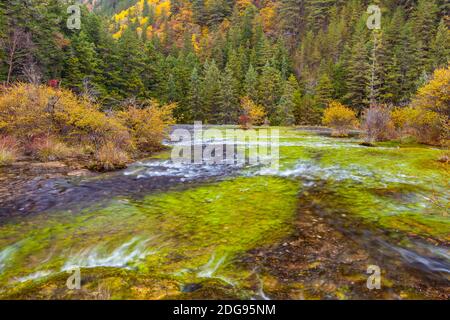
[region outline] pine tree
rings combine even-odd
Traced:
[[[81,92],[83,88],[83,81],[94,78],[97,72],[97,67],[99,63],[96,53],[94,44],[89,41],[86,32],[82,31],[72,39],[71,52],[70,56],[66,63],[65,78],[66,85],[76,91]]]
[[[437,4],[439,9],[440,17],[443,18],[447,17],[447,19],[450,15],[450,2],[447,0],[437,0]]]
[[[280,7],[280,18],[284,37],[290,38],[289,43],[291,49],[295,47],[298,44],[299,36],[305,29],[306,7],[306,0],[281,0]]]
[[[179,87],[177,82],[175,79],[174,72],[172,72],[168,75],[167,86],[167,101],[170,102],[175,102],[180,101],[180,97],[181,95],[179,91],[180,87]],[[175,114],[176,119],[177,118],[178,119],[182,116],[179,114]]]
[[[120,71],[118,67],[120,63],[120,58],[118,54],[118,45],[108,30],[107,24],[104,21],[100,27],[98,38],[98,43],[96,44],[96,48],[99,65],[98,66],[99,71],[96,76],[95,82],[99,87],[101,101],[107,106],[111,107],[118,104],[119,101],[124,98],[120,94],[119,85],[121,77]]]
[[[388,104],[398,104],[402,98],[402,88],[401,90],[402,77],[399,56],[401,56],[403,50],[401,36],[401,32],[402,28],[405,23],[403,10],[397,9],[389,22],[385,22],[386,26],[383,31],[374,30],[372,39],[372,52],[371,56],[372,68],[374,72],[374,78],[372,82],[374,89],[372,100],[382,102]]]
[[[244,94],[250,98],[254,101],[257,101],[258,95],[257,91],[258,83],[258,75],[252,65],[250,65],[245,77],[244,86]]]
[[[414,32],[412,23],[410,22],[404,25],[400,33],[400,44],[398,49],[400,53],[398,56],[398,61],[400,72],[400,80],[401,85],[399,101],[407,102],[416,91],[418,86],[418,79],[422,73],[420,65],[420,49]]]
[[[312,0],[308,2],[309,24],[315,32],[325,27],[329,17],[330,11],[333,5],[336,5],[337,0]]]
[[[346,76],[347,76],[345,67],[344,66],[343,59],[339,59],[334,65],[333,63],[330,73],[330,79],[333,85],[333,87],[334,97],[339,100],[343,98],[345,96],[347,88],[346,85]]]
[[[6,9],[4,8],[5,4],[4,2],[0,3],[0,42],[3,42],[6,37],[7,37],[6,30],[6,18],[5,13]],[[6,78],[7,71],[6,65],[2,62],[6,61],[6,54],[5,50],[3,46],[0,46],[0,81]]]
[[[222,22],[225,17],[231,13],[231,9],[229,5],[226,0],[209,0],[207,3],[207,7],[206,7],[208,19],[207,17],[207,24],[210,25],[216,25]]]
[[[431,45],[433,61],[433,67],[438,68],[447,66],[450,60],[450,32],[444,21],[445,20],[441,20],[435,37]]]
[[[348,101],[351,106],[360,111],[368,105],[368,99],[367,101],[368,94],[367,90],[369,86],[370,76],[370,68],[368,54],[368,49],[366,44],[365,27],[365,23],[364,19],[360,23],[359,30],[355,33],[354,38],[355,39],[349,53],[349,59],[346,63],[347,75],[347,93],[344,99]]]
[[[427,73],[432,71],[432,56],[430,48],[430,44],[435,37],[435,32],[438,21],[438,14],[437,16],[438,9],[435,0],[419,0],[415,11],[413,20],[414,24],[414,30],[418,42],[419,50],[419,66],[422,72],[426,72]]]
[[[291,67],[291,62],[289,57],[289,53],[284,43],[281,39],[279,39],[276,44],[272,60],[272,65],[278,69],[279,71],[280,69],[281,75],[283,80],[287,80],[290,73],[292,72]]]
[[[323,109],[327,107],[328,103],[332,100],[334,94],[333,93],[334,90],[332,81],[331,81],[329,76],[325,73],[319,78],[318,86],[317,84],[316,91],[315,100],[318,107]]]
[[[371,106],[374,106],[381,102],[381,88],[383,81],[385,77],[383,65],[381,62],[383,53],[383,40],[382,33],[377,30],[372,30],[372,37],[370,53],[369,57],[370,63],[370,74],[368,86],[368,99]]]
[[[295,108],[294,113],[297,124],[302,125],[320,125],[323,113],[323,109],[317,107],[317,103],[316,103],[314,98],[310,93],[300,97],[300,102],[295,104]]]
[[[381,97],[383,102],[387,104],[396,105],[400,104],[402,100],[402,86],[401,71],[399,63],[399,59],[397,53],[395,53],[385,71],[385,77],[383,81],[383,91]]]
[[[241,84],[243,80],[244,76],[243,68],[242,63],[240,58],[241,58],[236,51],[237,50],[231,50],[228,60],[228,66],[231,70],[234,76],[237,81],[237,88],[238,92],[241,92]]]
[[[229,124],[236,123],[238,117],[239,109],[239,98],[238,93],[237,82],[234,77],[233,72],[230,66],[227,66],[220,80],[220,91],[218,101],[216,102],[218,109],[217,114],[213,115],[216,123],[220,123]]]
[[[255,32],[255,44],[252,50],[254,51],[254,55],[250,62],[255,67],[257,71],[260,71],[271,58],[272,56],[271,44],[261,29],[257,29]]]
[[[201,93],[203,104],[203,111],[204,119],[211,119],[215,120],[219,115],[219,111],[217,107],[217,102],[219,98],[220,90],[220,73],[214,60],[213,61],[205,63],[204,68],[204,75],[201,86]]]
[[[326,42],[328,46],[329,53],[329,57],[332,61],[336,63],[339,59],[340,54],[343,49],[343,45],[347,39],[346,38],[347,28],[346,23],[343,16],[339,14],[336,7],[332,7],[330,11],[330,22],[327,29],[326,34]]]
[[[274,116],[277,104],[282,94],[282,85],[283,83],[280,71],[272,67],[267,63],[263,69],[260,78],[259,76],[258,91],[258,103],[262,104],[267,112],[270,120]]]
[[[129,29],[127,29],[119,40],[118,45],[119,68],[121,76],[119,83],[119,87],[124,97],[141,97],[145,96],[145,88],[141,76],[145,68],[144,44],[139,39],[136,33]]]
[[[201,25],[205,25],[206,23],[206,16],[204,0],[193,0],[192,3],[192,9],[194,20],[197,24]]]
[[[144,84],[146,91],[151,92],[153,98],[159,98],[164,95],[164,83],[167,77],[166,72],[166,68],[164,55],[155,47],[155,43],[152,41],[147,41],[144,52],[144,71],[142,74],[142,80]]]
[[[33,34],[32,38],[35,47],[33,51],[34,60],[39,68],[42,72],[45,79],[54,78],[60,78],[64,62],[67,57],[62,46],[60,40],[64,43],[64,39],[62,35],[61,25],[59,22],[60,17],[65,15],[66,7],[61,1],[55,0],[49,0],[32,10],[32,14],[29,18],[28,25]],[[90,21],[94,15],[84,11],[82,13],[86,22]],[[88,34],[88,30],[84,31]],[[92,44],[94,42],[89,39]],[[90,25],[87,22],[86,26]],[[24,6],[22,5],[22,11]]]
[[[194,121],[204,120],[205,115],[203,112],[202,107],[203,105],[201,93],[201,83],[197,68],[194,67],[192,72],[190,81],[188,98],[189,106],[189,114],[185,116],[186,121],[190,121],[192,116]]]

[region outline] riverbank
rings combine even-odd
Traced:
[[[108,171],[100,171],[92,169],[92,161],[90,157],[70,157],[63,160],[42,162],[30,157],[21,157],[15,162],[9,165],[0,167],[0,217],[5,216],[20,215],[29,211],[33,208],[38,212],[47,208],[50,204],[42,207],[35,204],[39,200],[36,194],[40,193],[42,198],[48,198],[53,193],[54,195],[58,184],[62,184],[58,189],[64,189],[67,181],[81,181],[84,179],[92,180],[120,172],[126,168],[118,168]],[[129,159],[128,166],[139,161],[152,158],[165,157],[167,152],[171,149],[164,147],[160,150],[153,153],[145,153],[135,154],[135,159]],[[64,201],[59,194],[59,201]],[[58,198],[51,201],[57,202]]]

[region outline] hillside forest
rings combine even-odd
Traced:
[[[104,109],[120,109],[128,100],[141,101],[155,98],[162,103],[177,103],[172,113],[178,123],[188,123],[197,120],[215,124],[236,123],[241,111],[241,101],[244,96],[263,109],[271,125],[316,125],[321,123],[323,111],[332,100],[350,107],[358,115],[373,103],[401,107],[409,104],[417,89],[429,81],[435,69],[446,67],[450,56],[449,15],[450,4],[444,0],[383,0],[375,1],[353,0],[282,0],[278,1],[224,0],[191,0],[86,1],[81,11],[81,30],[69,30],[66,25],[68,2],[48,0],[21,1],[6,0],[0,6],[1,39],[0,58],[0,81],[7,84],[17,82],[47,83],[52,79],[77,94],[88,94],[100,102]],[[382,17],[380,30],[369,30],[366,25],[368,17],[367,7],[371,4],[380,5]]]

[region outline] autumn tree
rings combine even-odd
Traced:
[[[322,121],[323,125],[331,127],[333,130],[332,135],[342,137],[348,135],[349,130],[354,128],[357,126],[357,122],[356,113],[351,109],[336,101],[332,101],[324,112]]]
[[[272,118],[273,119],[272,124],[277,125],[291,126],[295,124],[295,119],[294,112],[296,105],[295,96],[298,91],[298,83],[294,75],[291,75],[284,85],[283,91],[283,95],[281,97],[276,109],[275,114]]]

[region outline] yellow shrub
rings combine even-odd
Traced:
[[[67,146],[56,138],[51,136],[43,136],[45,137],[40,137],[33,140],[28,147],[28,151],[36,158],[41,161],[48,161],[63,160],[69,157],[76,155],[76,153],[74,149]]]
[[[412,106],[418,108],[429,110],[436,112],[447,117],[447,119],[450,114],[450,66],[445,69],[439,69],[435,70],[433,77],[429,82],[419,89],[417,94],[412,102]]]
[[[395,107],[391,112],[391,118],[396,129],[399,130],[405,130],[408,122],[411,117],[413,113],[415,113],[416,109],[409,107],[399,108],[401,107]]]
[[[0,167],[9,165],[13,163],[16,159],[16,154],[10,149],[3,149],[1,146],[0,149]]]
[[[435,145],[448,145],[449,135],[450,94],[450,66],[446,69],[437,69],[434,73],[433,77],[429,82],[419,89],[410,106],[403,108],[397,108],[393,110],[391,116],[397,129],[404,135],[410,135],[416,138],[418,142]]]
[[[409,135],[415,137],[418,142],[428,144],[439,144],[441,139],[442,133],[444,130],[444,123],[442,117],[436,112],[416,107],[395,108],[392,112],[391,117],[396,128],[402,136]]]
[[[131,135],[133,141],[133,145],[140,151],[154,151],[161,148],[161,142],[166,136],[168,126],[174,123],[172,116],[172,111],[176,104],[171,104],[162,106],[155,100],[151,100],[147,105],[140,108],[134,105],[128,106],[126,110],[117,113],[117,118],[123,125],[127,127]]]
[[[340,103],[336,101],[332,101],[324,112],[322,123],[326,126],[333,128],[333,136],[344,136],[348,135],[349,130],[356,127],[358,123],[355,112],[349,108]]]
[[[4,136],[0,137],[0,167],[9,165],[13,163],[16,159],[17,157],[17,153],[18,149],[16,141],[12,138],[7,136]]]
[[[17,136],[30,138],[35,135],[39,135],[51,131],[55,130],[50,114],[49,109],[53,102],[51,98],[53,89],[46,87],[39,87],[28,85],[20,84],[4,90],[0,97],[0,130],[5,133]]]
[[[129,159],[127,152],[136,149],[150,151],[160,148],[168,126],[173,123],[172,114],[173,105],[160,106],[156,101],[151,101],[142,108],[131,106],[126,110],[110,116],[100,111],[100,106],[77,96],[69,90],[26,84],[17,84],[9,88],[1,89],[0,94],[0,134],[6,134],[16,137],[22,145],[27,147],[30,154],[43,161],[62,159],[73,155],[75,147],[80,150],[76,155],[87,154],[94,155],[98,162],[97,168],[103,170],[109,170],[122,167]],[[10,155],[3,151],[3,159]]]
[[[54,113],[54,117],[59,129],[65,134],[79,141],[83,141],[87,140],[97,146],[102,145],[109,141],[113,141],[118,146],[125,149],[129,148],[131,144],[131,139],[126,127],[121,124],[118,120],[113,117],[109,117],[99,110],[100,106],[94,105],[88,101],[83,99],[78,99],[71,91],[58,92],[59,103]]]
[[[119,148],[112,142],[108,142],[99,148],[95,154],[95,163],[93,163],[92,168],[101,171],[110,171],[125,168],[130,159],[129,158],[128,154]]]

